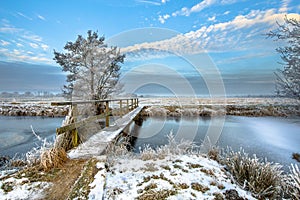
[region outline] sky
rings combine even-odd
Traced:
[[[2,0],[0,8],[0,91],[34,91],[38,90],[59,91],[64,83],[65,77],[60,67],[53,59],[53,50],[62,52],[67,41],[75,41],[78,35],[86,36],[88,30],[98,31],[99,35],[105,36],[108,45],[119,46],[121,52],[127,56],[122,67],[122,81],[125,93],[133,93],[155,95],[213,95],[267,95],[274,94],[275,86],[274,70],[282,67],[279,63],[281,58],[274,49],[283,44],[266,38],[265,34],[277,27],[276,22],[282,23],[284,16],[300,19],[300,3],[296,0],[263,0],[191,0],[187,1],[173,0],[60,0]]]

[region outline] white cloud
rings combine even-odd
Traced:
[[[280,9],[279,8],[279,12],[283,13],[287,13],[288,9],[288,5],[290,2],[290,0],[282,0],[282,5]]]
[[[46,20],[45,17],[44,17],[41,15],[37,14],[37,17],[42,20],[45,21]]]
[[[10,42],[4,40],[0,40],[2,46],[6,46],[10,44]]]
[[[213,17],[210,17],[209,16],[208,21],[212,21],[212,22],[216,21],[216,16],[211,16]]]
[[[35,49],[39,48],[39,45],[38,45],[34,43],[29,43],[30,46]]]
[[[15,27],[10,24],[8,20],[4,19],[1,20],[2,24],[1,22],[0,32],[3,33],[14,33],[19,32],[22,30],[20,29]]]
[[[24,45],[20,43],[16,43],[17,46],[19,47],[23,47]]]
[[[164,24],[167,19],[170,18],[170,15],[166,14],[165,15],[161,16],[163,15],[159,15],[158,19],[162,25],[163,24]]]
[[[121,49],[122,52],[128,54],[132,58],[147,59],[147,57],[164,56],[168,55],[169,53],[182,54],[195,54],[207,51],[210,52],[222,52],[260,48],[268,42],[262,35],[272,28],[276,27],[276,21],[282,22],[286,14],[281,13],[277,13],[272,9],[264,11],[256,10],[251,10],[248,14],[236,16],[233,20],[225,22],[213,24],[207,27],[203,26],[195,31],[191,31],[187,33],[178,35],[169,39],[150,43],[147,42],[127,47]],[[300,19],[300,14],[289,14],[286,16]],[[156,54],[152,53],[156,51]]]
[[[7,60],[8,61],[17,61],[33,63],[40,63],[53,64],[53,60],[49,58],[46,57],[46,55],[39,54],[38,56],[34,56],[33,52],[21,50],[14,49],[11,51],[7,49],[0,49],[0,55],[5,57]]]
[[[226,11],[222,14],[227,15],[231,12],[230,11]]]
[[[239,1],[240,0],[221,0],[221,4],[233,4]]]
[[[40,45],[43,50],[46,51],[49,47],[49,46],[45,44],[42,44]]]
[[[26,19],[31,21],[33,19],[24,14],[20,12],[17,12],[18,15]]]
[[[210,6],[216,2],[216,0],[203,0],[203,1],[195,5],[190,9],[191,13],[195,12],[199,12],[203,10],[205,8]]]
[[[36,42],[41,42],[42,41],[42,37],[40,37],[40,36],[29,33],[27,33],[22,36],[22,37],[28,40]]]
[[[170,0],[161,0],[161,3],[164,4]]]
[[[161,5],[159,2],[147,0],[135,0],[139,3],[143,3],[157,6]]]
[[[190,9],[186,7],[184,7],[180,10],[172,13],[172,16],[177,16],[179,15],[184,16],[188,16],[192,13],[199,12],[208,7],[209,7],[217,2],[217,0],[204,0],[199,3],[195,5],[191,8]]]

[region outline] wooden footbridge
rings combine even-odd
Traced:
[[[66,118],[63,126],[56,129],[57,138],[62,138],[62,140],[71,140],[71,146],[63,147],[67,150],[71,149],[69,156],[72,158],[90,157],[100,155],[104,152],[107,147],[140,112],[143,108],[143,106],[139,106],[138,98],[127,98],[125,99],[120,99],[80,101],[51,102],[51,106],[65,106],[67,105],[71,107],[69,114]],[[83,112],[89,107],[97,108],[97,111],[88,113],[88,114],[97,113],[96,115],[92,114],[90,116]],[[88,138],[82,139],[83,132],[92,132],[93,129],[94,133],[88,133]],[[102,127],[95,130],[95,126],[99,127],[99,124],[102,124]]]

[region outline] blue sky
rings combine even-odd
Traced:
[[[263,35],[276,27],[276,21],[281,22],[285,15],[299,19],[300,5],[298,0],[267,1],[251,0],[191,0],[187,1],[173,0],[129,0],[125,1],[117,0],[48,0],[2,0],[0,10],[0,91],[15,91],[43,89],[47,90],[58,91],[64,82],[64,76],[57,65],[53,60],[53,48],[61,52],[67,41],[74,41],[78,35],[86,35],[87,30],[97,30],[99,34],[105,36],[109,44],[120,46],[122,52],[127,55],[122,71],[124,75],[124,84],[130,80],[128,85],[135,85],[139,83],[141,76],[153,75],[153,84],[163,85],[155,80],[156,75],[165,75],[169,82],[174,82],[178,79],[172,75],[183,77],[190,83],[197,93],[207,93],[206,87],[200,79],[213,79],[214,75],[209,65],[218,70],[225,85],[226,92],[230,95],[241,94],[272,94],[274,90],[274,70],[281,67],[277,62],[281,60],[275,50],[279,44],[274,42]],[[199,55],[198,66],[191,66],[187,57]],[[154,67],[151,71],[151,65],[159,65],[172,70],[161,71]],[[28,74],[35,76],[42,74],[43,80],[39,78],[32,79]],[[143,71],[137,74],[136,69],[145,65],[149,68],[142,67]],[[204,60],[200,59],[202,53],[206,55]],[[127,92],[131,92],[130,86],[126,87]],[[199,82],[193,81],[199,76]],[[138,91],[143,91],[143,85]]]

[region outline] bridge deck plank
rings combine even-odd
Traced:
[[[78,158],[88,158],[102,155],[107,147],[122,131],[139,113],[143,108],[143,106],[139,106],[133,110],[117,120],[116,120],[114,124],[108,127],[103,129],[99,132],[95,134],[85,142],[79,145],[77,148],[73,149],[68,153],[69,157],[73,159]]]

